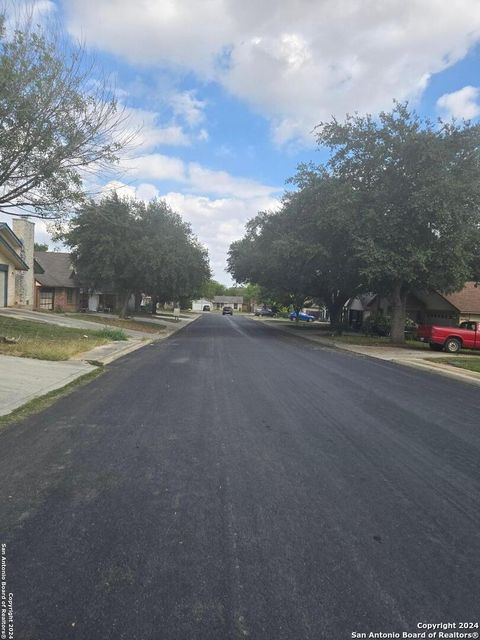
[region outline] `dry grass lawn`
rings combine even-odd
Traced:
[[[15,344],[4,343],[0,340],[0,354],[48,360],[67,360],[78,353],[83,352],[115,340],[127,340],[125,334],[119,330],[103,330],[95,331],[62,327],[51,324],[14,319],[0,316],[0,337],[15,338],[19,341]]]

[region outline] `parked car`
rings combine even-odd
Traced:
[[[233,315],[233,311],[232,307],[228,306],[224,306],[222,310],[222,315]]]
[[[464,321],[457,327],[434,325],[420,325],[417,329],[417,337],[420,341],[429,343],[431,349],[439,351],[443,350],[449,353],[457,353],[463,348],[480,349],[480,322]]]
[[[315,319],[315,317],[309,314],[300,311],[299,313],[298,311],[298,319],[304,321],[308,322],[316,320]],[[292,321],[297,319],[297,312],[294,311],[289,314],[289,319]]]
[[[275,317],[275,313],[272,309],[268,308],[257,308],[254,314],[256,316],[260,316]]]

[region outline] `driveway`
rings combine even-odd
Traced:
[[[418,623],[478,621],[480,596],[480,440],[478,390],[473,386],[388,362],[324,348],[240,316],[226,317],[211,314],[184,328],[173,337],[140,350],[110,365],[104,375],[37,415],[0,431],[0,541],[7,546],[7,592],[14,593],[15,639],[220,640],[247,638],[258,640],[343,640],[359,633],[418,632]]]

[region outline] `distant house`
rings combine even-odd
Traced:
[[[472,281],[467,283],[461,291],[449,294],[443,294],[443,296],[448,303],[458,312],[460,322],[468,320],[480,321],[480,288],[477,283]]]
[[[201,298],[203,299],[196,300],[192,300],[192,311],[203,311],[204,307],[208,306],[209,310],[213,309],[213,304],[211,300],[205,299]]]
[[[425,291],[417,290],[408,295],[406,303],[406,316],[418,324],[435,324],[443,326],[456,325],[465,320],[480,320],[480,289],[475,282],[467,282],[464,288],[459,292],[447,294],[432,290]],[[387,298],[372,294],[363,294],[349,300],[345,308],[347,320],[351,326],[361,326],[362,322],[373,312],[380,312],[387,316],[391,316],[392,308],[391,303]]]
[[[105,287],[101,290],[85,287],[76,274],[71,261],[70,253],[35,251],[35,276],[36,286],[35,309],[42,311],[49,311],[57,309],[68,312],[77,311],[111,311],[117,307],[117,296],[111,292],[111,287]]]
[[[35,281],[36,285],[35,308],[41,311],[50,311],[56,309],[64,311],[77,311],[80,305],[80,286],[71,262],[71,257],[69,253],[35,251]]]
[[[243,296],[215,296],[213,299],[213,303],[214,309],[219,310],[223,309],[224,306],[231,306],[234,310],[243,311]]]

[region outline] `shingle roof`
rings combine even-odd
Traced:
[[[69,253],[34,251],[35,260],[40,264],[45,273],[36,273],[35,278],[41,285],[49,287],[75,288],[80,285],[75,276],[71,262],[71,257]]]
[[[0,246],[5,253],[14,265],[17,270],[27,270],[30,268],[16,251],[22,247],[22,242],[10,228],[6,223],[0,223]]]
[[[471,313],[480,314],[480,286],[476,286],[476,282],[467,282],[465,286],[461,291],[449,294],[442,294],[445,299],[446,299],[462,313]]]
[[[214,296],[213,301],[216,303],[238,303],[243,304],[243,296]]]

